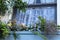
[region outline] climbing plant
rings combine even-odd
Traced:
[[[12,7],[13,10],[15,8],[21,10],[25,12],[25,8],[27,7],[27,3],[22,1],[23,0],[0,0],[0,15],[4,15],[6,11],[9,7]]]
[[[8,10],[9,7],[11,7],[12,9],[15,9],[15,8],[23,11],[24,13],[27,6],[27,3],[22,1],[22,0],[0,0],[0,15],[5,15],[5,13]],[[0,32],[0,34],[3,34],[3,36],[5,36],[5,34],[7,34],[8,32],[7,28],[5,27],[5,25],[4,26],[3,25],[1,25],[2,27],[0,27],[0,29],[2,29],[3,30],[3,33]],[[16,39],[15,36],[16,35],[14,30],[14,37]],[[4,27],[2,28],[2,27]],[[0,30],[0,31],[2,31]]]
[[[5,0],[0,0],[0,15],[4,15],[7,9],[8,9],[6,4]]]

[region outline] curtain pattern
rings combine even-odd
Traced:
[[[46,19],[46,21],[54,21],[55,17],[55,7],[43,7],[41,8],[34,8],[36,9],[31,8],[27,8],[25,13],[21,11],[17,10],[16,18],[17,22],[17,24],[23,23],[29,26],[30,25],[35,25],[36,23],[37,21],[38,23],[38,16],[40,16]]]

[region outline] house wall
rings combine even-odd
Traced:
[[[5,23],[8,23],[9,19],[10,21],[12,17],[12,8],[9,8],[8,11],[7,10],[5,15],[1,17],[1,21]]]
[[[6,9],[6,12],[4,16],[1,16],[1,21],[6,23],[10,20],[11,20],[13,12],[13,10],[11,6],[11,2],[12,4],[11,0],[10,1],[10,3],[7,2],[8,1],[10,0],[6,0],[6,5],[7,3],[8,9],[7,11]]]
[[[57,25],[60,25],[60,0],[57,0]]]

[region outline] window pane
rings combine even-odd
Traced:
[[[41,3],[52,3],[56,2],[56,0],[41,0]]]
[[[41,3],[46,3],[46,0],[41,0]]]
[[[46,0],[46,3],[51,3],[55,2],[55,0]]]
[[[44,18],[48,21],[54,21],[55,17],[55,8],[53,7],[45,7],[47,8],[42,8],[43,10],[43,14]]]
[[[34,0],[29,0],[29,4],[34,4]]]
[[[34,0],[23,0],[23,2],[27,2],[27,4],[34,4]]]
[[[41,0],[36,0],[36,3],[41,3]]]

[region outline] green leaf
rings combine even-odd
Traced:
[[[35,34],[41,37],[45,40],[47,40],[47,39],[44,35],[40,34],[37,30],[36,32],[32,32]]]

